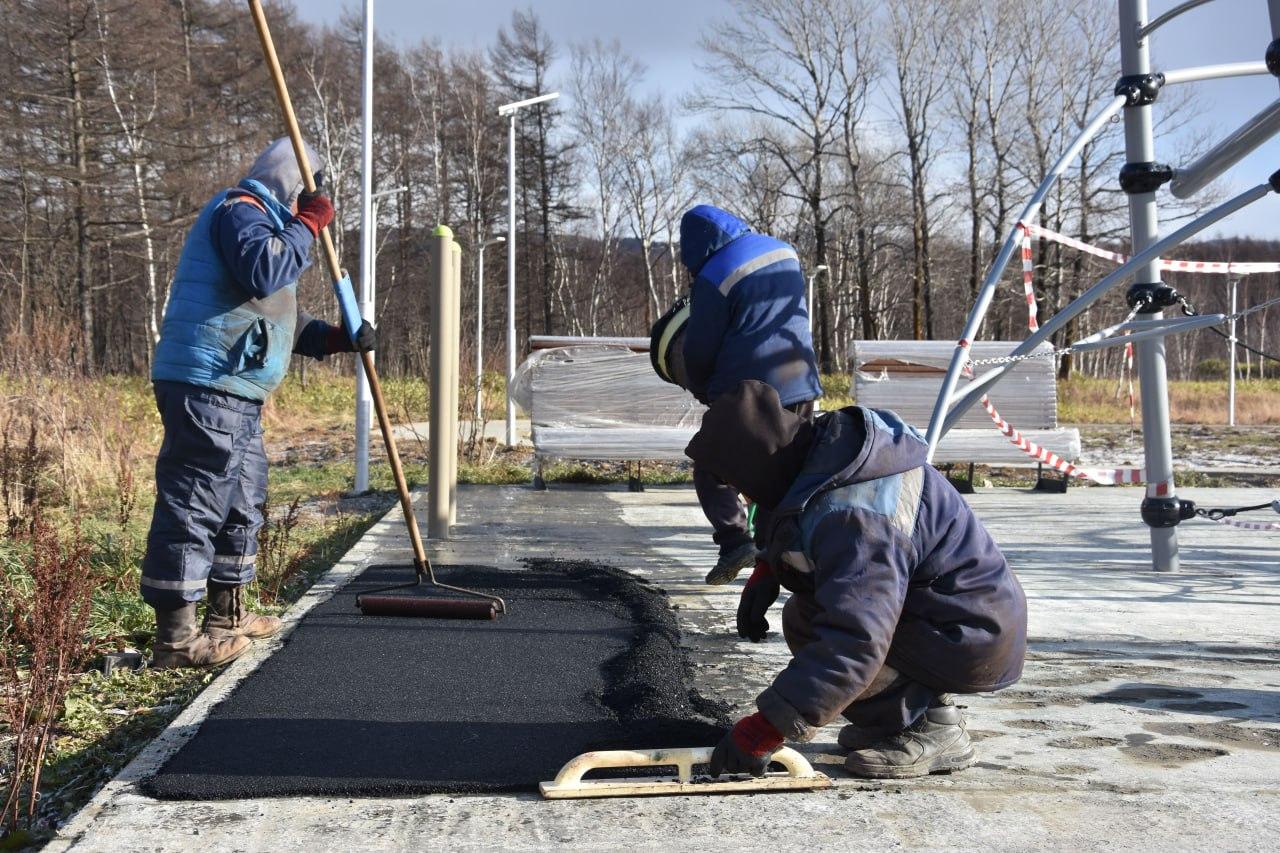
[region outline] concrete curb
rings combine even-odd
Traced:
[[[313,608],[327,600],[364,570],[373,555],[386,545],[385,535],[403,525],[398,504],[389,509],[332,568],[319,578],[306,593],[282,615],[283,631],[267,642],[255,642],[249,651],[225,669],[153,740],[64,825],[43,849],[47,851],[63,851],[71,849],[82,838],[105,808],[121,795],[138,795],[137,784],[153,774],[194,735],[211,710],[285,643],[301,619]]]

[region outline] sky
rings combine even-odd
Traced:
[[[644,88],[679,97],[700,77],[698,35],[704,24],[731,14],[729,0],[539,0],[535,3],[514,3],[509,0],[470,0],[450,2],[415,0],[375,0],[375,29],[379,37],[404,46],[426,38],[454,47],[485,48],[492,44],[498,30],[509,22],[512,9],[533,6],[551,36],[562,49],[562,65],[567,65],[567,45],[597,37],[606,42],[616,38],[625,50],[648,66]],[[1216,0],[1162,27],[1151,39],[1152,64],[1157,70],[1261,59],[1270,31],[1264,0]],[[1188,84],[1195,89],[1196,113],[1184,132],[1218,140],[1280,95],[1280,83],[1273,77],[1264,76]],[[1224,221],[1205,236],[1240,235],[1280,238],[1280,197],[1272,195]],[[1261,182],[1280,167],[1280,138],[1263,144],[1212,186],[1223,193],[1237,192]],[[300,16],[315,23],[336,23],[344,10],[360,8],[354,0],[299,0]],[[1152,18],[1175,5],[1176,0],[1150,0]]]

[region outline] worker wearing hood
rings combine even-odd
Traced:
[[[267,468],[260,421],[262,402],[282,382],[293,352],[318,359],[334,353],[374,348],[374,329],[365,322],[354,343],[342,329],[311,317],[299,308],[296,291],[299,277],[310,264],[312,244],[334,216],[332,202],[318,190],[308,194],[288,138],[271,142],[238,185],[218,192],[204,207],[188,235],[171,284],[151,375],[165,434],[156,465],[156,501],[141,578],[142,598],[156,610],[157,630],[152,663],[160,667],[216,665],[242,654],[251,639],[271,636],[280,630],[280,620],[247,611],[243,588],[254,579],[258,533],[263,523]],[[196,628],[197,602],[208,596],[203,627]],[[320,165],[319,156],[308,150],[310,163]]]
[[[684,214],[681,223],[680,257],[692,277],[689,317],[683,336],[683,370],[688,389],[703,402],[711,403],[744,380],[761,380],[775,389],[783,405],[805,418],[812,417],[813,403],[822,393],[810,332],[805,279],[795,249],[780,240],[753,232],[742,220],[714,206],[698,205]],[[713,528],[719,551],[718,561],[706,578],[708,584],[726,584],[756,559],[746,511],[736,490],[695,463],[693,475],[699,501]]]
[[[763,641],[769,626],[765,614],[784,586],[792,593],[782,613],[783,635],[794,657],[757,700],[758,712],[740,720],[717,749],[711,770],[760,774],[783,740],[807,741],[823,726],[842,714],[848,721],[839,743],[851,751],[845,766],[855,776],[901,778],[962,769],[975,761],[963,714],[948,694],[996,691],[1019,680],[1026,648],[1026,603],[1020,584],[994,541],[950,483],[926,462],[927,446],[916,431],[891,412],[853,406],[807,421],[786,410],[770,385],[748,380],[714,402],[685,453],[770,511],[767,529],[761,532],[766,552],[748,581],[738,611],[738,633],[748,640]]]

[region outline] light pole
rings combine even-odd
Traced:
[[[484,312],[484,249],[489,246],[504,242],[507,238],[500,236],[496,236],[480,243],[477,249],[478,273],[477,294],[476,345],[476,392],[475,419],[477,423],[476,430],[482,421],[483,330]]]
[[[408,186],[368,194],[369,216],[362,228],[360,311],[362,318],[375,325],[376,301],[376,230],[378,214],[378,199],[386,196],[408,191]],[[372,397],[364,371],[361,366],[357,371],[356,414],[356,466],[354,491],[359,494],[369,490],[369,462]]]
[[[1236,334],[1237,330],[1238,290],[1239,279],[1234,277],[1229,281],[1230,291],[1230,302],[1231,318],[1229,322],[1228,349],[1228,394],[1229,398],[1228,417],[1228,426],[1235,426],[1236,416],[1236,399],[1237,339]]]
[[[507,319],[506,446],[515,446],[515,406],[512,394],[515,368],[515,279],[516,257],[515,230],[515,145],[516,117],[520,109],[559,98],[559,93],[555,92],[499,106],[498,115],[509,117],[508,167],[508,233],[507,237],[508,263]]]
[[[373,59],[374,53],[373,0],[365,0],[362,39],[362,100],[361,147],[361,241],[360,264],[360,309],[362,317],[372,323],[374,319],[373,263],[375,226],[374,222],[372,186],[373,176],[372,162],[373,152],[372,130],[373,118]],[[356,493],[363,493],[369,489],[369,439],[372,399],[368,381],[363,366],[358,366],[356,396],[356,468],[354,488]]]
[[[808,278],[808,283],[807,308],[809,320],[809,328],[811,339],[811,346],[814,329],[814,283],[817,276],[821,273],[827,273],[829,276],[829,267],[824,264],[815,267],[813,271]],[[814,400],[814,412],[821,410],[821,400]]]

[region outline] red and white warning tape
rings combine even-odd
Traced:
[[[1244,275],[1280,272],[1280,263],[1268,262],[1217,262],[1174,260],[1163,259],[1158,262],[1158,268],[1165,271],[1181,271],[1231,275]],[[1033,236],[1054,241],[1094,256],[1118,263],[1125,263],[1129,258],[1125,255],[1109,251],[1031,223],[1022,222],[1018,224],[1022,229],[1024,237],[1024,255],[1029,244],[1029,237]]]
[[[1038,328],[1037,308],[1033,282],[1034,264],[1033,264],[1030,233],[1026,225],[1020,225],[1023,234],[1021,250],[1022,256],[1024,293],[1027,305],[1029,330],[1034,333]]]
[[[1104,485],[1139,484],[1146,482],[1146,469],[1123,468],[1115,469],[1087,469],[1076,466],[1028,439],[1000,416],[988,396],[984,395],[981,402],[997,427],[1015,446],[1037,461],[1069,476],[1093,481]],[[1149,488],[1149,492],[1157,496],[1168,494],[1168,484],[1158,484],[1154,492]]]

